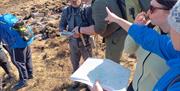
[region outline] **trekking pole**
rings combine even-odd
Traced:
[[[94,41],[95,47],[95,57],[97,57],[98,53],[98,49],[97,45],[98,41],[98,35],[95,35],[94,39],[95,43]]]
[[[80,37],[82,41],[86,51],[87,51],[88,55],[88,57],[92,57],[91,56],[87,47],[87,45],[84,38],[82,34],[80,34]]]
[[[3,89],[2,85],[3,83],[2,82],[2,78],[0,76],[0,91],[4,90]]]

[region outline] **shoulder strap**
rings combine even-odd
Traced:
[[[91,5],[94,4],[95,0],[92,0]]]
[[[89,26],[90,24],[87,17],[88,11],[85,5],[82,5],[80,12],[81,17],[82,21],[83,22],[87,22]]]
[[[72,11],[72,7],[70,6],[68,7],[67,8],[67,17],[69,17],[71,15]]]
[[[124,19],[127,19],[126,8],[125,0],[116,0],[119,7],[120,11],[122,15],[123,20]]]

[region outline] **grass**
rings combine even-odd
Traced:
[[[72,81],[69,78],[71,74],[72,70],[72,66],[70,60],[69,61],[70,54],[68,45],[66,40],[61,38],[55,37],[55,38],[39,41],[33,41],[35,42],[31,45],[32,51],[32,56],[34,72],[34,79],[28,81],[28,86],[18,91],[72,91],[71,86]],[[0,10],[0,13],[10,12],[11,13],[13,12],[18,13],[22,13],[21,8],[22,4],[20,3],[15,6],[11,4],[14,4],[15,3],[8,3],[8,7],[4,8]],[[100,43],[102,41],[98,41],[98,58],[104,58],[104,44]],[[33,2],[33,0],[25,0],[26,1],[25,4],[27,8],[29,7],[31,7],[27,5],[36,4],[40,2],[38,1],[42,2],[40,3],[41,5],[43,1],[44,2],[48,0],[35,0],[37,2]],[[122,64],[129,68],[129,65],[132,69],[132,63],[134,63],[135,62],[130,62],[125,59],[123,59]],[[17,71],[11,62],[11,64],[13,73],[14,73],[17,81],[18,77]],[[4,73],[2,69],[0,69],[0,77],[2,77]],[[58,1],[60,0],[51,0],[54,2]],[[8,91],[11,89],[7,88],[6,90]],[[81,91],[85,90],[82,88],[83,89],[80,88]],[[4,0],[0,0],[1,3]],[[15,2],[16,4],[16,0],[12,2]],[[15,83],[16,82],[12,83],[15,84]]]

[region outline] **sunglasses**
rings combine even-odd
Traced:
[[[157,9],[164,10],[170,10],[168,8],[158,7],[157,7],[150,5],[149,9],[151,14]]]

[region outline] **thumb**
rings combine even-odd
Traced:
[[[106,11],[108,15],[108,17],[111,12],[108,7],[106,7]]]
[[[93,90],[91,91],[103,91],[103,89],[100,84],[99,81],[96,81],[93,87]]]
[[[109,21],[108,16],[105,18],[105,21]]]

